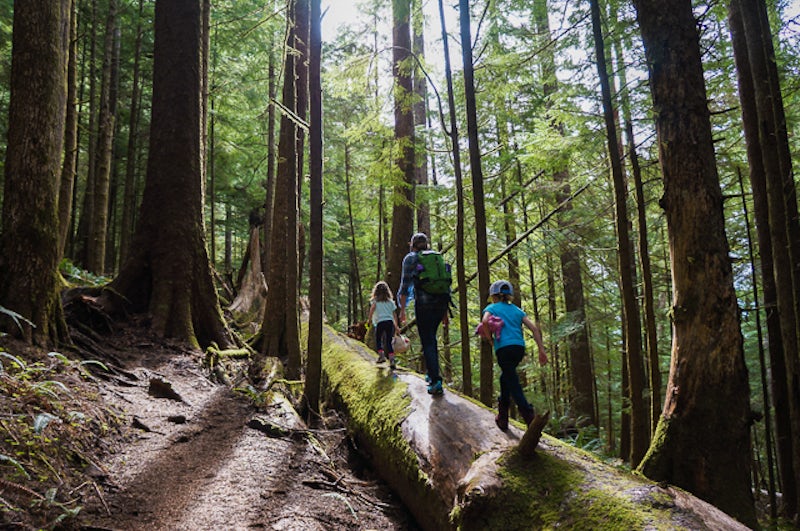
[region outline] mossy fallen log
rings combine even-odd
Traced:
[[[364,344],[325,328],[323,344],[323,380],[328,399],[346,415],[354,443],[414,515],[419,525],[427,530],[542,529],[561,528],[575,530],[692,529],[744,530],[749,529],[712,506],[679,489],[655,483],[605,463],[593,455],[544,435],[534,455],[516,450],[525,432],[513,425],[504,433],[494,425],[494,413],[479,403],[448,389],[442,397],[431,398],[421,375],[400,368],[395,371],[375,363],[376,357]]]

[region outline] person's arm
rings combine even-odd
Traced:
[[[394,326],[394,331],[395,335],[399,335],[400,333],[400,329],[397,316],[398,305],[392,301],[393,302],[395,307],[391,315],[392,315],[392,319]]]
[[[493,334],[489,328],[488,321],[492,314],[489,312],[484,312],[481,322],[480,331],[480,335],[483,339],[488,341],[493,342]]]
[[[399,323],[402,324],[406,321],[405,312],[405,308],[407,299],[406,295],[398,295],[398,310],[399,308],[398,315]]]
[[[370,305],[370,308],[368,313],[367,320],[368,325],[372,323],[372,319],[375,309],[375,304],[373,301]]]
[[[532,332],[539,351],[539,364],[544,365],[548,362],[548,358],[544,346],[541,330],[538,325],[533,322],[529,317],[525,316],[522,321],[525,326]]]
[[[401,280],[397,295],[398,315],[400,323],[402,325],[405,321],[405,306],[406,308],[408,290],[413,276],[413,271],[411,270],[411,254],[409,254],[404,257],[401,268]]]

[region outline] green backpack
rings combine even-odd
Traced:
[[[430,294],[449,294],[452,281],[452,276],[450,264],[445,263],[443,256],[439,252],[432,250],[427,250],[418,253],[419,261],[417,268],[418,273],[417,278],[417,287]]]

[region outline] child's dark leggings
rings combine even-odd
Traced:
[[[376,346],[378,350],[384,350],[385,353],[393,353],[392,339],[394,335],[394,321],[389,320],[379,322],[376,326]]]
[[[524,394],[518,376],[516,368],[525,355],[525,347],[521,345],[509,345],[496,350],[496,358],[501,369],[500,382],[500,395],[499,400],[502,402],[508,402],[509,398],[513,399],[520,410],[529,410],[531,407]]]

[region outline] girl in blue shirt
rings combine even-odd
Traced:
[[[395,315],[396,305],[394,301],[388,284],[383,281],[378,281],[372,291],[368,319],[375,327],[376,346],[379,357],[376,363],[381,363],[387,361],[387,354],[392,370],[396,367],[395,355],[393,351],[392,340],[393,336],[400,331]]]
[[[496,423],[501,430],[506,430],[508,426],[508,416],[510,401],[513,398],[526,424],[530,425],[535,416],[534,409],[527,400],[522,389],[516,369],[525,354],[525,340],[522,327],[523,325],[531,331],[538,347],[540,364],[545,365],[548,360],[544,347],[540,328],[528,318],[525,312],[513,303],[513,288],[509,281],[499,280],[490,285],[489,295],[492,302],[484,310],[482,321],[486,339],[493,340],[496,358],[501,369],[500,382],[500,394],[498,402],[498,414],[495,419]],[[499,317],[503,323],[497,338],[489,332],[489,320],[491,316]]]

